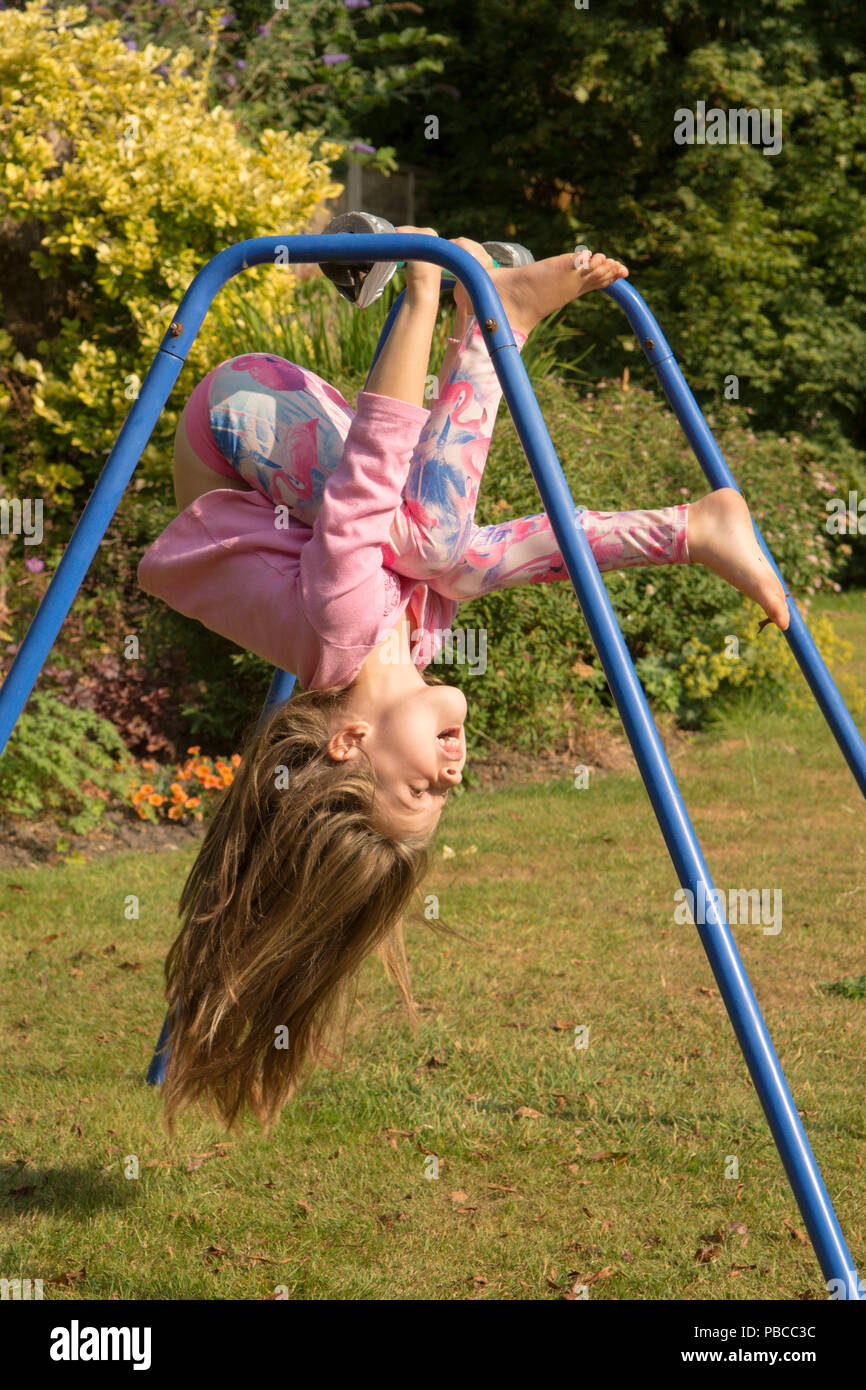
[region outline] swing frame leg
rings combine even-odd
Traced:
[[[687,901],[708,904],[707,920],[695,923],[832,1297],[855,1300],[866,1298],[744,968],[594,558],[497,293],[486,271],[463,249],[437,237],[396,233],[377,235],[259,237],[227,247],[202,268],[186,292],[0,692],[0,753],[23,708],[217,291],[232,276],[252,265],[289,263],[427,260],[451,272],[467,289],[537,487],[632,748]],[[683,426],[714,486],[736,486],[650,312],[635,290],[620,280],[606,291],[628,314]],[[866,795],[866,748],[792,601],[788,640]],[[776,567],[756,527],[761,548]]]

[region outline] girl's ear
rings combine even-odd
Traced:
[[[359,756],[364,737],[370,732],[370,725],[363,721],[357,721],[343,727],[333,734],[327,745],[327,749],[330,756],[337,761],[344,761]]]

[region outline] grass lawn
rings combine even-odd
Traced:
[[[250,1120],[228,1138],[212,1121],[188,1117],[170,1142],[161,1125],[157,1095],[142,1079],[162,1017],[161,972],[191,851],[140,854],[0,875],[0,1077],[0,1276],[43,1278],[46,1298],[265,1299],[286,1288],[289,1298],[392,1299],[558,1299],[581,1282],[592,1299],[682,1300],[826,1297],[824,1283],[695,930],[673,920],[677,882],[638,772],[626,770],[577,789],[566,781],[461,796],[442,823],[435,871],[424,891],[438,896],[440,915],[472,939],[468,943],[437,936],[419,920],[406,933],[422,1026],[411,1035],[397,994],[374,957],[364,968],[342,1069],[319,1071],[265,1139]],[[863,801],[818,711],[796,716],[744,708],[685,744],[673,764],[717,888],[768,887],[783,891],[783,926],[777,935],[747,924],[732,928],[856,1263],[866,1269],[864,1072],[866,1000],[827,992],[821,985],[866,971],[862,916],[866,893]],[[866,594],[825,600],[858,653],[852,668],[866,686]],[[588,1027],[588,1047],[575,1048],[575,1026]]]

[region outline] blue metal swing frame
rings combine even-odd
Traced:
[[[493,283],[478,262],[463,249],[438,237],[398,234],[259,237],[227,247],[202,268],[189,287],[159,349],[0,692],[0,754],[6,745],[217,292],[229,279],[248,267],[266,264],[427,260],[456,277],[467,288],[537,487],[631,745],[682,888],[691,895],[686,901],[707,903],[706,921],[695,923],[822,1269],[835,1298],[864,1299],[864,1292],[725,916],[586,536],[575,520],[576,508]],[[620,280],[604,292],[623,309],[712,487],[736,487],[735,481],[653,315],[631,284]],[[786,637],[864,796],[866,792],[866,746],[793,600],[789,600],[791,622]],[[295,679],[292,674],[276,669],[261,716],[289,698]],[[147,1079],[154,1084],[162,1079],[167,1018]],[[377,357],[401,304],[397,298],[380,336]],[[786,587],[757,525],[754,531],[767,559]]]

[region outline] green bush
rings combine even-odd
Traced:
[[[61,828],[83,834],[101,819],[108,799],[126,800],[130,776],[136,766],[112,724],[91,711],[72,709],[44,691],[35,691],[19,718],[0,762],[0,812],[30,820],[47,813],[53,816]]]
[[[210,83],[213,95],[253,136],[267,126],[300,131],[315,129],[352,150],[354,159],[387,172],[394,167],[393,148],[383,143],[375,151],[368,143],[367,123],[371,114],[413,104],[434,75],[441,73],[449,40],[416,22],[424,12],[413,0],[396,3],[360,0],[322,4],[322,0],[298,0],[279,6],[258,0],[236,0],[223,8],[215,34],[205,10],[193,0],[108,0],[104,8],[122,23],[124,37],[143,45],[149,41],[172,49],[189,48],[198,58],[213,48]]]
[[[80,5],[48,10],[34,3],[22,11],[0,11],[0,108],[3,112],[5,168],[0,194],[0,255],[4,270],[0,392],[15,406],[0,419],[7,487],[23,496],[48,497],[52,509],[72,509],[87,495],[101,469],[167,329],[173,311],[197,271],[228,244],[259,235],[300,232],[323,199],[337,192],[328,164],[341,150],[315,133],[264,129],[251,144],[226,109],[208,104],[208,70],[193,74],[190,50],[127,49],[117,21],[101,22]],[[143,453],[135,483],[143,489],[156,474],[162,484],[177,418],[177,394],[172,394]],[[290,298],[295,278],[266,266],[243,272],[245,292],[273,309]],[[201,376],[222,357],[217,332],[208,318],[189,352],[187,372]]]

